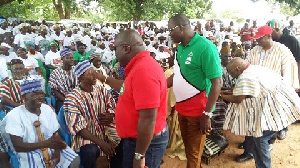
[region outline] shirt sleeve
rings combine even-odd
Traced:
[[[38,61],[37,60],[33,58],[32,60],[31,58],[31,60],[33,64],[34,68],[38,68],[39,66]]]
[[[5,129],[6,133],[24,138],[25,134],[25,131],[22,126],[21,118],[20,117],[20,116],[16,113],[20,111],[12,111],[8,113],[6,117],[6,124]]]
[[[202,69],[206,77],[206,78],[211,79],[217,78],[222,76],[222,70],[219,55],[217,48],[214,46],[209,46],[211,47],[207,47],[207,49],[203,52],[201,57],[199,58],[202,60],[198,60],[202,63]]]
[[[38,59],[39,59],[43,62],[45,62],[45,58],[44,57],[40,52],[36,53],[38,54]]]
[[[290,49],[297,63],[298,62],[300,61],[300,44],[298,40],[294,37],[292,36],[294,38],[291,38],[292,48]]]
[[[19,45],[20,41],[20,36],[18,35],[16,35],[13,43],[17,45]]]
[[[87,128],[87,122],[83,116],[79,108],[80,108],[78,104],[80,104],[81,103],[76,100],[79,100],[75,97],[78,97],[73,93],[71,93],[67,95],[64,103],[64,109],[66,124],[71,135],[75,136],[75,135],[83,129]]]
[[[49,52],[48,52],[45,57],[45,65],[51,65],[51,61],[50,57],[51,57]]]
[[[160,91],[161,93],[159,77],[153,70],[147,69],[143,69],[141,70],[136,70],[131,85],[133,92],[133,97],[135,104],[136,111],[137,110],[147,109],[154,108],[158,108],[160,105]]]
[[[240,95],[247,96],[251,96],[255,97],[259,95],[260,91],[260,87],[259,82],[255,79],[248,76],[250,75],[243,75],[243,74],[237,79],[236,84],[233,90],[233,95],[236,96],[242,96]]]
[[[12,98],[11,97],[10,88],[8,84],[7,80],[6,80],[0,84],[0,96],[4,97],[8,99]]]

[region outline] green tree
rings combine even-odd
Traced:
[[[125,21],[148,20],[160,20],[176,13],[184,13],[191,18],[203,18],[203,14],[207,12],[211,9],[212,1],[210,0],[167,0],[163,1],[159,0],[106,0],[103,2],[103,6],[106,16],[111,20]]]

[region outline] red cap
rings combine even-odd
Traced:
[[[259,27],[255,35],[256,36],[251,37],[254,39],[258,39],[266,35],[268,35],[272,34],[273,30],[270,26],[266,25],[265,26]]]

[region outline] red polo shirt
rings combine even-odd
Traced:
[[[138,110],[148,109],[153,108],[158,108],[157,112],[155,128],[154,134],[156,134],[163,130],[166,125],[167,101],[167,85],[165,76],[163,71],[159,64],[150,56],[150,52],[146,51],[143,51],[134,56],[125,69],[125,80],[123,85],[123,89],[121,89],[120,94],[117,105],[115,114],[116,120],[116,127],[118,135],[122,138],[137,138],[138,129],[138,125],[139,115]]]

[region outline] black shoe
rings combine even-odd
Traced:
[[[286,132],[288,131],[284,130],[280,130],[282,131],[277,132],[277,138],[280,140],[284,140],[286,137]]]
[[[247,154],[243,154],[235,158],[235,161],[238,162],[243,162],[253,159],[253,156],[251,156]]]
[[[240,143],[238,146],[239,149],[244,149],[244,143]]]

